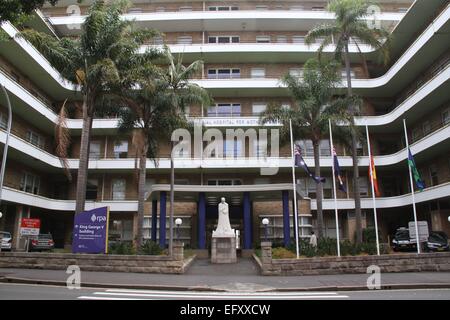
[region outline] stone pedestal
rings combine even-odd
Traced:
[[[211,251],[211,263],[237,263],[236,246],[236,236],[214,236],[214,234],[212,238]]]

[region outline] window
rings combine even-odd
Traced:
[[[258,10],[268,10],[268,6],[266,5],[256,5],[255,9]]]
[[[284,35],[278,35],[276,38],[277,43],[287,43],[288,41],[288,37]]]
[[[252,107],[252,111],[253,115],[258,115],[266,110],[267,106],[267,104],[265,103],[253,103]]]
[[[356,143],[357,156],[363,156],[363,146],[361,142],[361,141],[358,140]]]
[[[240,78],[240,69],[208,69],[208,79],[225,79],[236,78]]]
[[[299,140],[295,142],[301,149],[302,155],[303,156],[314,156],[314,154],[313,145],[311,140]]]
[[[285,102],[281,104],[281,108],[285,110],[289,110],[291,107],[290,103],[286,102]]]
[[[290,68],[289,71],[289,73],[291,76],[299,78],[303,76],[303,69],[299,68]]]
[[[445,109],[447,110],[443,111],[442,116],[442,121],[443,125],[448,125],[446,124],[450,123],[450,109]]]
[[[320,155],[323,156],[329,156],[331,155],[330,150],[330,141],[328,140],[321,140],[320,143],[319,147],[320,151]]]
[[[239,7],[237,6],[211,6],[207,8],[209,9],[207,10],[212,11],[234,11],[239,10]]]
[[[125,179],[116,179],[112,181],[112,199],[115,200],[123,200],[125,199],[126,181]]]
[[[270,178],[255,178],[254,180],[254,184],[270,184]]]
[[[341,73],[342,78],[345,78],[346,80],[347,74],[346,70],[342,70]],[[350,70],[350,74],[351,78],[355,78],[355,72],[352,70]]]
[[[417,127],[412,130],[412,140],[414,141],[418,141],[416,140],[420,139],[421,135],[421,128],[417,128]]]
[[[210,106],[208,109],[208,116],[211,117],[220,116],[218,117],[236,116],[240,116],[241,112],[241,105],[237,103],[219,103],[214,106]]]
[[[265,76],[265,68],[252,68],[251,71],[251,78],[264,78]]]
[[[423,130],[423,134],[426,135],[430,133],[432,131],[431,124],[429,121],[425,121],[422,126]]]
[[[182,12],[187,12],[192,11],[192,6],[183,6],[179,8],[179,11]]]
[[[164,43],[163,37],[159,36],[158,36],[154,38],[153,41],[154,45],[163,45]]]
[[[185,45],[192,44],[192,36],[179,36],[177,39],[177,44],[183,44]]]
[[[271,38],[269,37],[271,36],[263,35],[260,35],[256,36],[256,43],[270,43]]]
[[[95,159],[99,159],[101,156],[101,145],[100,141],[91,141],[90,146],[89,154],[89,158]]]
[[[438,185],[439,184],[438,173],[437,166],[435,165],[431,165],[429,168],[430,178],[432,186]]]
[[[128,141],[124,140],[120,141],[116,141],[114,145],[114,157],[117,158],[127,158],[128,148]]]
[[[210,179],[207,181],[207,185],[242,185],[242,180],[238,179]]]
[[[405,7],[400,7],[396,10],[401,13],[406,13],[407,12],[409,8]]]
[[[312,9],[312,11],[323,11],[325,10],[324,6],[313,6]]]
[[[360,195],[363,196],[368,196],[368,180],[366,176],[360,176],[359,179],[359,187]]]
[[[34,132],[30,130],[27,133],[27,141],[28,141],[34,145],[38,147],[42,148],[44,144],[43,138],[41,136]]]
[[[158,12],[165,12],[166,11],[165,7],[157,7],[155,11]]]
[[[174,184],[179,185],[189,185],[189,179],[175,179],[174,182]]]
[[[304,44],[305,42],[305,36],[299,35],[296,35],[292,36],[292,42],[298,44]]]
[[[208,39],[208,43],[217,43],[221,44],[228,43],[239,43],[240,41],[240,37],[238,36],[209,36]]]
[[[1,112],[0,113],[0,128],[7,130],[7,117],[5,113]]]
[[[266,141],[259,139],[255,139],[257,140],[253,140],[253,157],[259,157],[257,158],[266,157],[267,155],[267,141]]]
[[[20,187],[20,190],[30,193],[37,194],[39,193],[40,182],[40,178],[39,177],[29,173],[24,172],[22,176]]]
[[[96,179],[88,179],[86,189],[86,200],[95,200],[97,199],[98,187],[98,180]]]

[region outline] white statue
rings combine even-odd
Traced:
[[[225,198],[221,197],[221,203],[219,203],[218,208],[218,222],[217,229],[213,232],[213,236],[235,236],[235,230],[231,228],[229,217],[229,210],[228,205],[225,201]]]

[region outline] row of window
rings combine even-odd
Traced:
[[[207,75],[208,79],[236,79],[241,77],[241,70],[238,68],[212,68],[207,70]],[[256,67],[258,68],[250,68],[250,78],[266,78],[266,68]],[[298,77],[299,78],[303,76],[303,68],[293,67],[295,68],[289,68],[289,74],[294,77]],[[355,72],[352,69],[350,72],[352,78],[355,78],[356,76]],[[344,79],[346,76],[346,71],[342,69],[341,75]],[[272,77],[275,75],[268,75]]]
[[[301,11],[305,10],[318,11],[325,11],[325,7],[321,5],[314,5],[309,9],[302,5],[292,5],[288,7],[281,5],[276,5],[273,10],[282,10]],[[205,9],[208,11],[236,11],[240,10],[239,6],[235,5],[223,5],[219,6],[209,6]],[[142,8],[136,7],[128,9],[128,13],[141,13],[146,12]],[[178,8],[178,11],[183,12],[188,12],[193,11],[193,6],[182,6]],[[269,6],[261,4],[262,5],[255,5],[254,9],[263,11],[270,10]],[[156,12],[165,12],[166,10],[165,6],[160,6],[155,9]],[[396,10],[399,12],[405,12],[409,9],[406,7],[401,7]]]
[[[236,35],[221,35],[217,36],[208,36],[207,43],[212,44],[226,44],[241,43],[240,36]],[[266,35],[257,35],[255,39],[256,43],[289,43],[289,37],[286,35],[278,35],[274,36]],[[177,36],[177,44],[189,45],[193,43],[192,36],[189,35]],[[298,44],[305,44],[305,40],[306,36],[302,35],[295,35],[291,37],[291,43]],[[154,40],[155,44],[159,45],[163,44],[163,37],[159,37]],[[323,40],[323,38],[318,38],[315,43],[321,43]]]

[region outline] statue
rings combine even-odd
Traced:
[[[229,217],[229,211],[228,204],[225,202],[225,198],[222,197],[220,202],[218,206],[218,223],[217,228],[213,233],[213,237],[216,236],[235,236],[235,230],[231,228]]]

